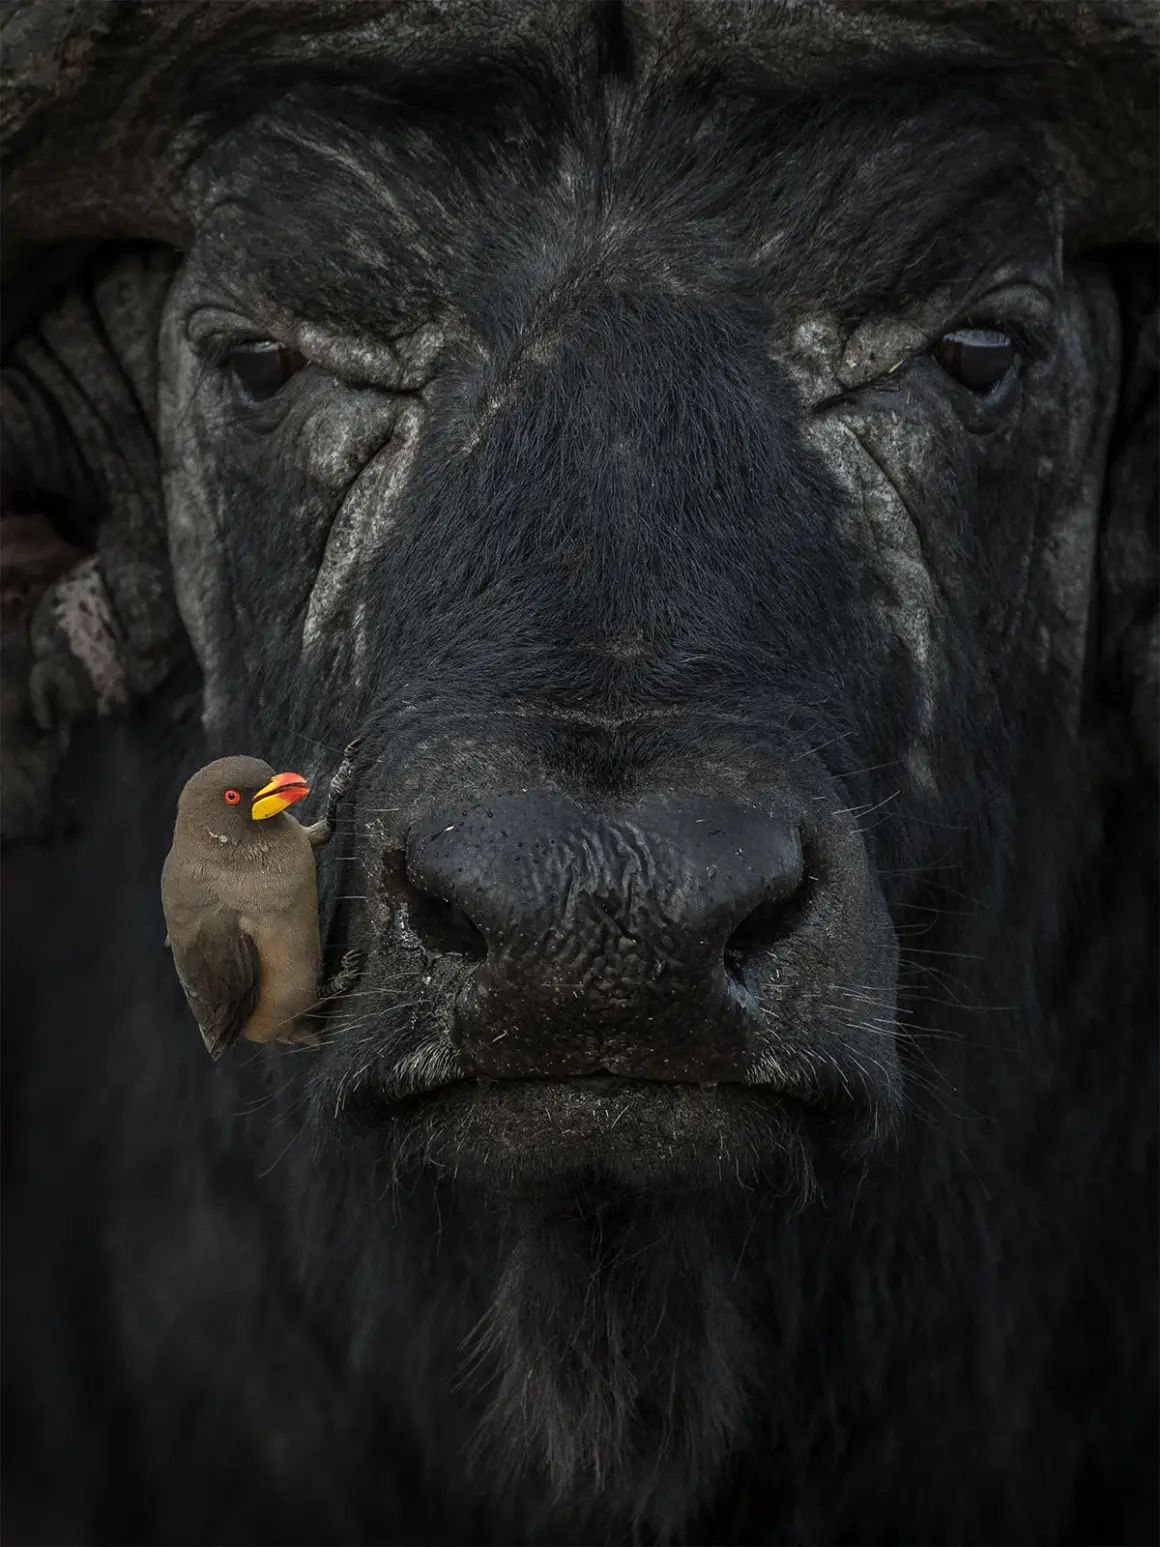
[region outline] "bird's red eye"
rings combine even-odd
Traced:
[[[224,791],[224,799],[227,804],[234,805],[238,804],[241,798],[239,791],[231,788]]]

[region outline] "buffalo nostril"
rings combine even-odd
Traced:
[[[406,889],[408,919],[413,932],[427,949],[442,954],[454,954],[478,961],[484,960],[488,954],[485,936],[461,907],[435,895],[426,893],[409,884]]]
[[[424,948],[434,954],[452,954],[482,962],[488,954],[485,936],[464,909],[433,891],[429,891],[414,883],[407,871],[405,855],[391,853],[384,860],[384,880],[388,889],[404,905],[408,927]]]
[[[730,975],[741,982],[747,962],[754,957],[774,950],[799,928],[809,903],[808,885],[803,884],[790,897],[763,902],[746,917],[726,941],[724,952],[726,968]]]

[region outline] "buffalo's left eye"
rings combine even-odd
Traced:
[[[991,393],[1007,376],[1015,364],[1017,353],[1015,342],[1008,334],[995,330],[971,328],[953,331],[943,336],[934,346],[931,352],[944,371],[971,391],[981,396]]]
[[[306,366],[308,360],[298,351],[271,341],[258,341],[238,345],[230,351],[227,362],[236,381],[251,401],[262,402],[272,398],[296,374]]]

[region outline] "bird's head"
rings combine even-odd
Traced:
[[[264,760],[246,756],[233,756],[216,760],[197,771],[185,784],[179,802],[179,818],[192,822],[227,840],[238,841],[259,831],[255,826],[278,816],[292,804],[309,794],[309,786],[300,774],[293,772],[276,773]]]

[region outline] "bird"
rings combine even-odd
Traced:
[[[351,743],[334,778],[323,818],[306,827],[287,809],[310,793],[306,780],[296,772],[276,773],[269,763],[252,756],[228,756],[211,762],[189,777],[179,796],[173,841],[162,870],[161,893],[169,946],[179,980],[210,1056],[216,1060],[241,1037],[258,1043],[317,1041],[302,1022],[307,1013],[348,984],[358,953],[347,952],[342,969],[323,995],[318,989],[321,958],[314,851],[332,837],[338,803],[348,784],[358,743]]]

